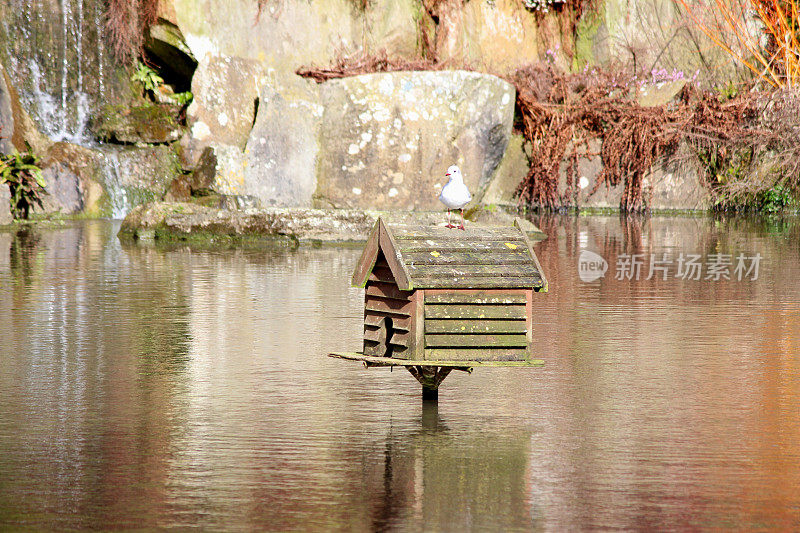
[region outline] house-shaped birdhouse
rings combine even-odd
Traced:
[[[513,227],[469,227],[465,230],[436,227],[386,224],[380,218],[372,230],[353,277],[353,286],[365,287],[363,354],[368,356],[417,361],[527,361],[531,359],[532,335],[532,315],[535,293],[547,291],[547,282],[528,238],[518,219]]]

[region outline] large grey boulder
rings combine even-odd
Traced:
[[[326,82],[322,88],[323,116],[320,133],[315,205],[319,207],[429,210],[442,208],[437,199],[442,186],[446,183],[445,172],[450,165],[458,164],[473,195],[478,201],[503,157],[511,132],[515,94],[514,88],[499,78],[489,75],[463,71],[441,71],[437,72],[400,72],[364,75]]]
[[[183,142],[185,163],[189,166],[194,166],[205,148],[213,144],[230,146],[244,149],[253,126],[257,109],[259,105],[259,84],[262,78],[260,65],[254,60],[231,57],[207,56],[201,59],[192,81],[193,102],[187,110],[187,120],[190,129],[189,134]]]
[[[221,194],[252,197],[262,206],[354,207],[397,210],[410,209],[438,209],[438,190],[444,183],[445,169],[452,164],[460,164],[476,200],[480,198],[503,157],[510,133],[515,89],[495,76],[459,71],[438,72],[402,72],[367,75],[328,82],[319,86],[299,79],[276,86],[270,77],[261,86],[258,113],[244,151],[227,144],[214,144],[213,189]]]
[[[212,143],[198,160],[197,170],[201,172],[203,180],[211,180],[211,188],[220,194],[250,198],[262,206],[299,206],[310,207],[316,187],[318,136],[323,113],[319,100],[317,85],[297,77],[294,81],[279,87],[274,86],[271,79],[267,79],[260,89],[259,107],[257,116],[244,149],[226,144]],[[213,151],[213,157],[209,157],[209,149]]]
[[[60,142],[52,145],[41,161],[42,174],[46,185],[46,194],[43,198],[44,213],[75,214],[81,212],[84,206],[84,196],[87,182],[93,179],[97,171],[97,156],[94,151],[70,143]]]
[[[10,209],[10,190],[6,184],[0,184],[0,225],[10,224],[13,220]]]
[[[301,80],[293,88],[285,87],[280,92],[269,86],[262,87],[262,102],[256,122],[245,150],[246,161],[243,194],[258,198],[262,206],[310,206],[317,183],[316,179],[318,148],[318,135],[324,111],[318,100],[317,87]]]
[[[491,205],[503,205],[507,206],[516,205],[518,201],[516,193],[517,188],[529,172],[529,159],[524,146],[524,137],[520,135],[512,135],[504,155],[482,199],[483,204]]]

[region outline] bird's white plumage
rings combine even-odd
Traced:
[[[447,176],[449,176],[449,181],[443,188],[439,196],[439,200],[450,209],[461,209],[471,201],[472,197],[466,185],[464,184],[462,175],[458,166],[453,165],[447,169]]]

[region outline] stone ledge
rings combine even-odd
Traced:
[[[405,213],[355,210],[296,208],[255,208],[240,210],[229,210],[207,207],[189,203],[173,203],[155,202],[140,206],[131,211],[122,223],[119,237],[147,241],[205,240],[252,241],[283,239],[293,242],[317,242],[328,243],[365,241],[377,218],[382,217],[389,222],[443,225],[446,221],[446,214],[442,212],[409,212]],[[480,225],[511,225],[513,216],[498,213],[490,216],[481,216]],[[531,224],[527,231],[534,238],[540,238],[544,236],[535,225]]]

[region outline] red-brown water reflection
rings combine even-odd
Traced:
[[[59,229],[0,234],[0,526],[44,528],[356,529],[500,530],[798,528],[800,517],[800,222],[679,218],[555,217],[535,220],[550,236],[536,246],[552,290],[538,298],[535,331],[544,369],[497,369],[450,375],[443,385],[438,408],[422,408],[418,386],[408,373],[361,367],[325,357],[327,351],[359,349],[362,294],[348,285],[358,248],[244,249],[120,246],[109,223],[75,223]],[[615,279],[617,260],[625,254],[708,256],[758,252],[762,257],[758,280],[711,280]],[[610,264],[605,277],[589,284],[579,280],[578,259],[583,250],[595,251]]]

